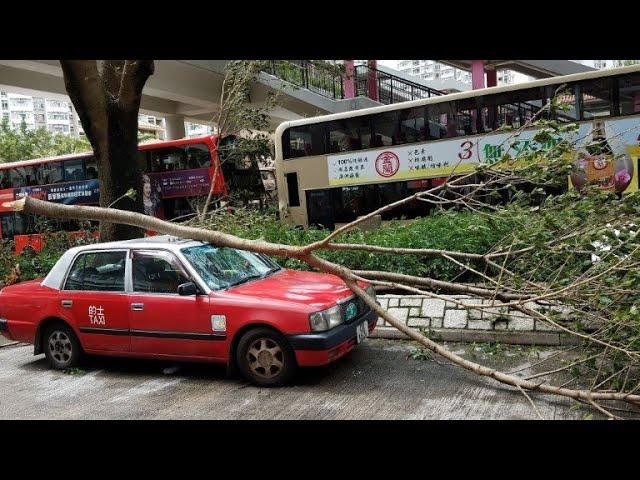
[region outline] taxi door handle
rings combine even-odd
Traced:
[[[61,306],[67,308],[71,308],[73,304],[73,301],[71,300],[62,300],[61,302]]]
[[[132,303],[131,305],[131,309],[134,311],[142,311],[144,308],[144,304],[142,303]]]

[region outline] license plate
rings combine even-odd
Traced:
[[[369,334],[368,322],[366,321],[363,322],[357,326],[356,331],[356,339],[357,343],[361,343]]]

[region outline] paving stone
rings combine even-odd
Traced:
[[[430,327],[433,328],[442,328],[443,326],[443,318],[441,317],[432,317],[431,320]]]
[[[443,322],[444,328],[465,328],[467,324],[467,310],[446,310],[444,320]]]
[[[398,307],[399,303],[399,299],[397,298],[389,298],[388,307]]]
[[[408,297],[410,298],[402,298],[400,301],[400,306],[407,306],[420,307],[422,303],[423,299],[421,298],[414,298]]]
[[[534,320],[529,317],[512,317],[508,324],[508,330],[525,331],[534,331]]]
[[[408,317],[408,309],[406,308],[389,308],[387,311],[394,317],[406,322],[406,321]]]
[[[414,317],[420,317],[421,315],[421,309],[418,307],[411,307],[409,310],[409,316]]]
[[[471,316],[468,323],[468,327],[469,329],[480,330],[492,330],[493,328],[492,322],[488,320],[482,320],[472,319]]]
[[[561,330],[545,321],[544,320],[536,319],[535,326],[536,331],[551,331],[549,332],[561,331]]]
[[[425,298],[422,304],[421,311],[421,316],[426,317],[443,317],[445,308],[445,301],[438,299],[431,299]]]
[[[407,322],[407,325],[411,327],[429,327],[430,325],[430,319],[428,318],[416,317],[410,317]]]

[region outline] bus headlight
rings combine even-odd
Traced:
[[[343,321],[341,310],[339,304],[328,309],[319,312],[315,312],[310,315],[310,326],[311,330],[316,332],[328,330],[344,322]]]

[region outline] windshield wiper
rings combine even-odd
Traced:
[[[262,274],[258,274],[256,275],[250,275],[245,277],[234,283],[229,285],[227,288],[245,283],[251,280],[260,278],[264,278]]]

